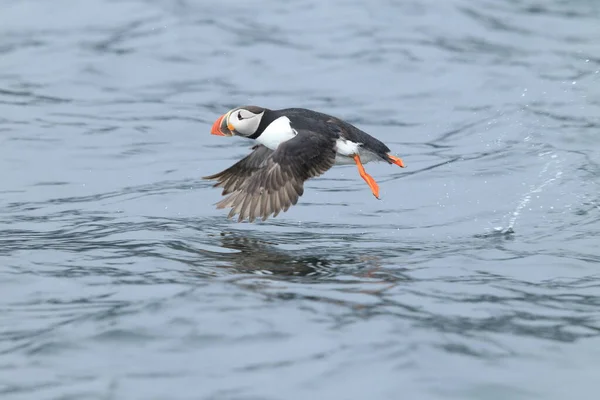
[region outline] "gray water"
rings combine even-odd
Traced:
[[[169,0],[3,0],[0,6],[0,399],[37,399],[596,399],[600,388],[600,22],[600,2],[552,0],[265,1],[261,2]],[[366,169],[380,184],[382,200],[376,200],[353,166],[337,167],[308,183],[298,204],[276,218],[255,224],[231,222],[215,205],[221,193],[200,177],[223,170],[249,152],[250,141],[209,135],[211,123],[231,107],[250,103],[272,108],[305,107],[342,117],[385,142],[408,168],[368,163]]]

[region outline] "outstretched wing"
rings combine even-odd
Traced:
[[[236,186],[228,197],[217,203],[217,208],[231,207],[229,218],[239,214],[238,222],[248,218],[251,223],[258,217],[262,217],[263,222],[272,213],[274,217],[282,211],[287,211],[291,205],[295,205],[304,190],[303,185],[306,180],[321,175],[333,166],[335,162],[336,151],[335,147],[337,135],[327,132],[318,134],[305,130],[298,130],[297,136],[281,144],[242,182],[236,181]]]
[[[253,151],[245,157],[230,167],[225,170],[210,176],[203,177],[203,179],[212,180],[218,180],[212,187],[224,187],[222,195],[225,195],[239,189],[244,181],[262,166],[268,158],[274,151],[262,145],[256,145],[252,147]]]

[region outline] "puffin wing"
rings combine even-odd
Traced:
[[[298,129],[295,137],[280,144],[277,149],[267,156],[256,170],[235,188],[229,196],[217,203],[219,209],[231,207],[228,219],[239,213],[238,222],[248,218],[251,223],[258,217],[262,217],[263,222],[271,214],[276,217],[283,209],[284,212],[297,203],[304,190],[303,185],[306,180],[321,175],[334,165],[336,154],[336,139],[338,135],[328,132],[319,133],[307,130]]]
[[[222,195],[226,195],[234,191],[239,189],[246,179],[259,169],[273,152],[274,151],[262,145],[256,145],[252,147],[253,151],[245,157],[230,167],[216,174],[204,177],[202,179],[213,180],[218,180],[212,187],[224,187]]]

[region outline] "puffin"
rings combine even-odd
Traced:
[[[384,143],[349,123],[331,115],[303,108],[270,109],[253,105],[235,107],[217,118],[212,126],[210,134],[220,136],[238,136],[255,140],[250,153],[230,167],[213,175],[203,177],[203,179],[216,181],[212,187],[223,187],[222,195],[227,196],[216,204],[217,209],[231,208],[228,219],[238,216],[238,223],[247,220],[251,223],[260,218],[264,221],[270,216],[276,217],[281,211],[286,212],[304,194],[304,182],[321,175],[336,165],[356,165],[359,174],[369,186],[374,196],[379,199],[379,187],[375,179],[366,172],[363,165],[369,162],[382,161],[404,168],[405,164],[402,159],[390,154],[390,149]]]

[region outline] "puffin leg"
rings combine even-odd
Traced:
[[[406,168],[402,159],[389,154],[387,154],[388,158],[390,159],[392,163],[399,166],[399,167]]]
[[[368,174],[365,171],[358,154],[354,154],[353,158],[358,168],[359,173],[362,178],[364,179],[371,189],[374,196],[378,199],[379,199],[379,187],[375,180]]]

